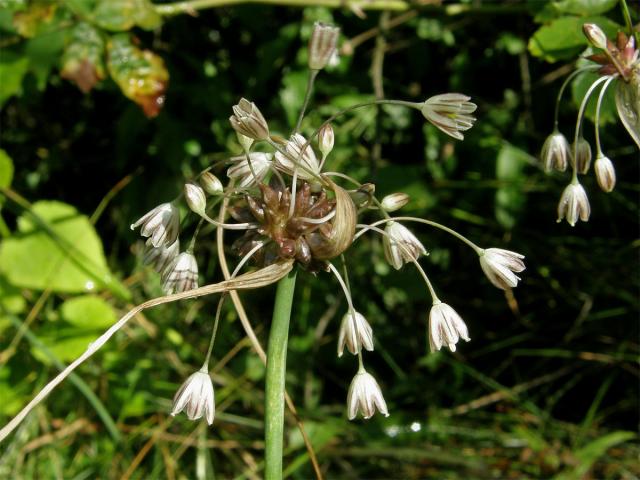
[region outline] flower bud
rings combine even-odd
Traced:
[[[331,125],[327,124],[320,129],[318,133],[318,147],[324,158],[332,151],[334,144],[334,131]]]
[[[586,174],[589,170],[592,157],[592,151],[589,143],[584,137],[580,136],[577,143],[574,147],[575,156],[570,158],[572,161],[572,166],[574,166],[574,161],[578,173],[582,174]]]
[[[397,192],[386,196],[382,199],[381,204],[383,209],[388,212],[392,212],[398,210],[404,206],[409,202],[410,198],[406,193]]]
[[[603,49],[607,49],[607,38],[605,34],[599,26],[595,24],[583,24],[583,32],[591,44],[597,48]]]
[[[308,52],[308,65],[311,70],[320,70],[324,68],[331,58],[336,49],[340,28],[320,22],[315,22],[309,43]]]
[[[200,179],[200,183],[202,187],[207,194],[216,196],[223,193],[223,187],[222,183],[218,178],[218,177],[209,172],[206,172],[201,175]]]
[[[607,156],[600,155],[596,160],[594,166],[595,171],[598,184],[603,191],[610,192],[614,189],[616,182],[616,175],[614,166],[611,160]]]
[[[194,183],[189,182],[184,185],[184,193],[186,201],[190,209],[195,213],[202,216],[205,212],[206,206],[206,197],[204,191],[201,187]]]
[[[549,172],[554,169],[560,171],[565,171],[571,155],[570,147],[566,138],[563,134],[556,130],[548,136],[542,148],[541,155],[541,160],[543,164],[545,172]]]
[[[269,138],[269,129],[266,121],[258,108],[254,103],[242,98],[233,108],[234,115],[229,118],[230,123],[236,132],[254,140],[265,140]]]

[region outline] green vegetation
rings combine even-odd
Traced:
[[[339,2],[331,0],[242,2],[221,0],[172,3],[155,0],[0,0],[0,428],[19,412],[52,377],[133,306],[163,294],[159,276],[141,263],[145,244],[129,226],[151,208],[180,194],[184,184],[213,163],[242,153],[228,119],[241,96],[258,104],[273,133],[286,137],[296,124],[307,86],[307,43],[315,20],[341,26],[340,63],[317,77],[311,107],[300,128],[307,135],[341,108],[383,97],[419,102],[438,93],[462,92],[478,105],[477,122],[461,143],[445,135],[415,111],[389,104],[357,109],[333,123],[336,142],[327,167],[375,184],[377,196],[404,191],[412,200],[400,213],[445,223],[484,247],[502,247],[525,254],[527,267],[516,290],[498,291],[482,274],[476,253],[446,233],[416,223],[409,225],[430,253],[421,263],[444,297],[466,321],[471,341],[459,343],[457,351],[430,353],[427,324],[431,299],[411,265],[398,272],[385,261],[379,237],[364,235],[348,253],[350,287],[359,309],[374,329],[376,355],[367,356],[367,368],[380,384],[391,416],[347,420],[346,393],[357,368],[352,358],[336,358],[337,333],[347,305],[335,277],[298,270],[288,335],[286,388],[297,414],[285,407],[283,476],[295,479],[315,478],[314,457],[324,478],[583,478],[640,478],[638,432],[639,414],[639,148],[617,115],[614,89],[605,95],[600,116],[602,149],[615,165],[618,183],[611,193],[600,192],[593,171],[581,178],[591,204],[591,220],[573,226],[556,222],[557,205],[569,173],[545,173],[537,155],[552,130],[556,93],[588,45],[581,25],[596,22],[610,38],[640,21],[640,12],[612,0],[412,2],[406,1]],[[224,304],[211,364],[216,410],[214,425],[170,415],[173,395],[187,377],[200,368],[208,346],[219,296],[163,304],[138,315],[46,398],[0,446],[0,478],[236,478],[257,479],[265,476],[265,367],[251,345],[231,301]],[[276,285],[239,293],[260,342],[267,349]],[[204,225],[195,246],[201,285],[222,281],[213,225]],[[559,128],[571,140],[579,103],[594,79],[587,74],[567,89],[559,110]],[[595,105],[589,105],[583,134],[593,146]],[[192,233],[198,224],[189,220],[182,230]],[[224,166],[211,171],[224,180]],[[314,450],[307,450],[303,430]]]

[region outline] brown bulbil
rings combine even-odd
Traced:
[[[354,233],[349,226],[345,235],[337,232],[336,224],[343,225],[345,221],[337,221],[345,216],[345,207],[337,204],[345,201],[344,196],[346,195],[355,215],[355,208],[345,192],[334,184],[336,199],[329,199],[325,191],[314,192],[309,183],[301,182],[297,192],[294,209],[290,217],[291,195],[290,189],[277,186],[260,185],[260,196],[247,196],[241,204],[230,209],[231,216],[238,221],[246,221],[249,217],[260,224],[260,228],[246,233],[234,243],[233,248],[241,255],[245,255],[260,242],[271,241],[256,253],[255,258],[260,265],[268,265],[282,259],[294,259],[311,271],[317,271],[325,268],[323,260],[333,258],[343,251],[352,241]],[[323,222],[315,223],[312,220],[321,220],[335,210],[337,214]],[[346,212],[352,211],[347,205]]]

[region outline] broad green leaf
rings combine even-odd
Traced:
[[[619,0],[563,0],[552,3],[553,7],[559,12],[565,14],[584,15],[582,16],[593,15],[597,15],[608,11],[615,7],[619,2]]]
[[[41,201],[33,204],[33,213],[45,224],[37,223],[27,212],[18,218],[18,234],[4,240],[0,246],[0,272],[5,274],[9,282],[18,287],[42,290],[50,288],[55,291],[72,293],[99,290],[107,286],[115,293],[126,298],[128,294],[125,289],[114,280],[107,266],[101,241],[87,217],[77,212],[74,207],[57,201]]]
[[[103,58],[105,50],[105,44],[99,32],[89,24],[85,23],[78,23],[72,31],[70,43],[66,46],[62,58],[61,76],[71,81],[77,85],[79,89],[86,93],[90,91],[97,82],[105,78],[106,74],[106,70]]]
[[[93,13],[92,20],[101,27],[105,29],[118,32],[126,31],[136,26],[149,30],[159,27],[162,22],[162,18],[155,10],[152,4],[149,0],[100,0]]]
[[[618,84],[615,97],[617,110],[619,116],[622,122],[629,133],[640,149],[640,74],[635,74],[629,83],[618,80]]]
[[[572,98],[577,110],[590,86],[600,77],[598,74],[589,72],[578,75],[573,81],[571,88]],[[607,91],[604,96],[600,112],[600,125],[604,125],[615,121],[616,116],[615,93],[615,85],[610,84]],[[585,116],[594,123],[595,119],[596,106],[598,97],[601,90],[601,85],[593,92],[585,111]],[[590,136],[589,129],[584,128],[588,138]]]
[[[0,106],[2,106],[6,100],[13,96],[22,94],[22,81],[29,69],[29,59],[21,56],[12,56],[5,52],[0,57]]]
[[[26,307],[26,300],[21,294],[20,289],[19,289],[7,282],[6,278],[4,276],[0,276],[0,316],[2,316],[2,311],[13,314],[18,314],[23,312]]]
[[[37,88],[42,91],[46,88],[52,69],[59,64],[60,55],[64,48],[66,33],[64,30],[57,30],[30,39],[26,42],[24,52],[25,56],[29,59],[30,67],[29,71],[35,75]]]
[[[142,50],[133,45],[128,35],[122,34],[111,38],[108,44],[108,67],[110,75],[122,90],[123,94],[140,105],[147,117],[154,117],[158,115],[164,103],[165,93],[169,78],[169,74],[161,57],[149,50]]]
[[[511,229],[515,226],[518,216],[526,201],[526,196],[522,190],[523,179],[523,169],[528,163],[529,159],[529,155],[525,152],[514,146],[506,143],[501,149],[498,155],[496,166],[496,176],[501,186],[496,190],[495,203],[495,216],[499,223],[506,229]]]
[[[113,325],[117,320],[116,315],[112,307],[105,301],[101,298],[94,295],[84,295],[65,301],[60,307],[62,319],[68,323],[84,329],[101,329]]]
[[[18,33],[24,37],[30,38],[50,29],[56,18],[56,13],[58,9],[59,5],[52,0],[34,0],[26,10],[22,10],[15,13],[13,19],[13,24]]]
[[[4,149],[0,149],[0,187],[9,187],[13,178],[14,168],[12,160]]]
[[[74,360],[85,351],[90,343],[96,340],[98,334],[93,334],[89,335],[73,336],[65,338],[60,338],[56,336],[47,337],[43,336],[40,339],[54,357],[63,362],[70,362]],[[51,358],[41,349],[34,346],[31,349],[32,356],[47,366],[52,364]]]
[[[583,23],[597,23],[609,38],[613,38],[616,32],[622,27],[605,17],[595,16],[585,17],[565,16],[557,19],[537,30],[529,42],[529,50],[532,55],[543,58],[549,62],[553,62],[564,59],[571,59],[577,56],[581,50],[587,47],[588,43],[582,31]]]

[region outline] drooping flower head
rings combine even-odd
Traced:
[[[380,388],[375,378],[362,368],[355,376],[350,385],[347,398],[348,416],[349,420],[355,419],[358,413],[361,413],[364,419],[369,419],[375,414],[376,409],[386,417],[389,416],[388,409]]]
[[[420,255],[426,255],[427,251],[423,245],[411,231],[403,225],[397,222],[388,222],[385,228],[386,235],[383,240],[385,256],[388,262],[398,271],[405,264],[418,259]]]
[[[505,290],[515,288],[520,278],[515,273],[523,272],[526,268],[523,261],[524,256],[518,253],[498,248],[489,248],[482,251],[480,255],[480,264],[483,271],[492,284],[498,288]]]
[[[568,164],[571,158],[571,153],[569,144],[566,138],[563,134],[556,130],[548,136],[542,148],[541,155],[541,160],[545,171],[549,172],[555,169],[562,172],[566,170]]]
[[[163,281],[163,290],[168,294],[179,293],[197,288],[198,284],[198,268],[196,260],[193,254],[188,252],[183,252],[175,258],[171,265],[165,269],[162,279]]]
[[[339,333],[338,346],[338,357],[342,357],[345,345],[353,355],[360,353],[363,348],[369,351],[373,351],[373,332],[371,327],[364,316],[358,312],[353,313],[349,310],[343,317]]]
[[[459,140],[463,140],[464,136],[461,132],[468,130],[472,127],[476,119],[471,115],[477,108],[476,104],[469,102],[470,97],[457,93],[447,93],[438,95],[431,97],[425,101],[422,107],[422,113],[427,120],[448,135]]]
[[[150,237],[151,243],[154,247],[158,247],[162,245],[170,245],[174,243],[178,237],[180,228],[180,217],[178,208],[172,202],[168,202],[157,206],[131,225],[132,230],[140,226],[142,227],[140,233],[144,237]]]
[[[213,423],[215,414],[215,399],[213,383],[208,372],[200,370],[189,377],[182,385],[175,395],[173,401],[173,407],[170,415],[175,416],[184,410],[190,420],[196,420],[205,417],[209,426]]]
[[[565,189],[558,205],[558,222],[565,218],[571,226],[575,226],[578,220],[588,221],[590,214],[590,204],[586,192],[580,183],[570,183]]]
[[[454,309],[447,304],[439,301],[432,306],[429,315],[429,343],[432,352],[439,351],[445,344],[453,353],[456,349],[456,345],[460,338],[466,341],[470,341],[466,324]]]

